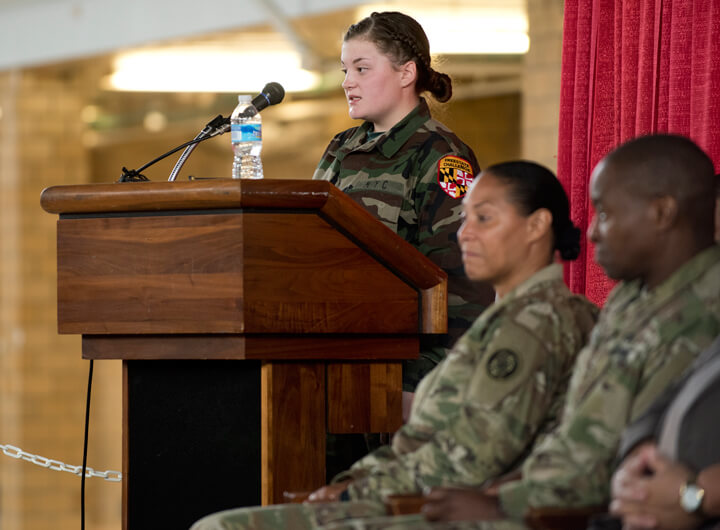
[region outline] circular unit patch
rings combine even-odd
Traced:
[[[506,379],[515,372],[518,366],[518,359],[516,354],[512,351],[508,349],[502,349],[495,352],[490,358],[487,363],[487,372],[489,376],[495,379]]]

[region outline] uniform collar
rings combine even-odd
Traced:
[[[366,121],[359,127],[355,131],[345,144],[337,153],[337,158],[341,160],[351,151],[370,151],[376,149],[388,159],[392,158],[422,125],[431,118],[429,108],[424,98],[420,98],[419,104],[399,122],[388,131],[373,140],[366,142],[367,133],[373,130],[373,124]]]
[[[529,278],[514,288],[501,299],[502,300],[518,297],[535,290],[542,284],[548,282],[563,281],[563,268],[561,264],[557,263],[552,263],[538,271]]]
[[[720,262],[720,248],[719,244],[714,244],[696,255],[685,263],[668,277],[665,281],[652,289],[648,289],[641,280],[636,280],[621,282],[608,298],[606,306],[624,305],[634,300],[646,300],[655,299],[661,302],[673,297],[676,293],[695,281],[711,267],[716,263]]]
[[[562,283],[564,286],[563,275],[563,268],[561,264],[557,263],[553,263],[536,272],[530,277],[510,291],[503,297],[490,306],[482,315],[486,320],[500,311],[507,305],[517,298],[536,291],[540,291],[547,288],[548,283]]]

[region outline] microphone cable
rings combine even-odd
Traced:
[[[221,115],[218,115],[206,125],[204,129],[193,139],[165,153],[136,170],[129,170],[125,167],[121,168],[123,172],[117,182],[126,182],[149,181],[147,177],[141,173],[145,169],[185,147],[185,149],[173,169],[168,180],[173,182],[177,177],[178,173],[198,143],[222,134],[230,130],[230,117],[225,118]],[[285,90],[278,82],[271,82],[266,84],[262,91],[252,100],[252,105],[255,109],[255,112],[259,112],[268,106],[278,104],[284,99]]]
[[[180,150],[189,146],[203,141],[213,137],[209,135],[194,139],[184,143],[165,153],[142,166],[137,170],[129,170],[125,167],[122,168],[123,172],[117,182],[146,181],[150,181],[147,177],[141,174],[141,172],[156,163]],[[209,122],[206,127],[210,127],[212,124],[230,120],[219,115]]]
[[[85,530],[85,488],[86,478],[87,458],[88,440],[90,413],[91,395],[94,360],[90,358],[87,392],[85,418],[82,467],[81,484],[81,530]]]

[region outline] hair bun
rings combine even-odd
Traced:
[[[429,89],[432,95],[441,103],[448,101],[452,95],[452,81],[448,74],[438,72],[433,69],[430,69],[430,76],[431,76]]]
[[[568,219],[564,227],[560,230],[555,243],[555,247],[560,253],[563,260],[575,260],[579,256],[580,250],[581,230],[578,228]]]

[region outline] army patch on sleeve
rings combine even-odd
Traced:
[[[494,379],[506,379],[516,371],[518,364],[517,355],[512,351],[508,349],[501,349],[494,352],[489,359],[486,366],[488,375]]]
[[[438,183],[448,196],[455,198],[460,198],[464,196],[474,177],[471,164],[466,159],[451,155],[446,155],[438,161]]]

